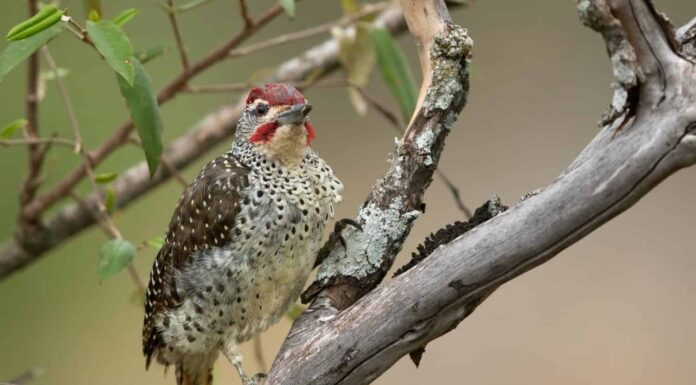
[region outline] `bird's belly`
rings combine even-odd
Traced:
[[[178,352],[185,353],[208,351],[231,339],[241,342],[247,340],[279,320],[300,295],[312,268],[319,248],[326,217],[318,215],[301,224],[301,231],[293,230],[295,226],[271,227],[268,232],[256,231],[247,237],[244,233],[227,247],[208,250],[195,259],[194,265],[181,275],[177,289],[182,295],[183,303],[168,313],[158,324],[167,345],[175,347]],[[310,231],[304,231],[305,223]]]
[[[291,238],[288,242],[279,247],[277,251],[280,258],[272,258],[275,251],[259,264],[247,275],[246,284],[246,298],[242,298],[241,302],[248,304],[241,314],[236,314],[238,322],[231,332],[232,336],[241,342],[247,340],[277,322],[288,310],[299,297],[314,263],[318,248],[319,239],[299,241]]]

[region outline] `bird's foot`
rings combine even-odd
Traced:
[[[249,378],[249,377],[244,378],[242,379],[243,383],[243,385],[259,385],[263,382],[261,381],[266,378],[266,374],[262,373],[258,373],[253,376]]]
[[[345,218],[336,222],[333,230],[324,246],[319,250],[315,264],[316,267],[321,264],[326,257],[330,254],[331,249],[339,243],[343,246],[344,250],[347,250],[346,241],[341,232],[350,225],[363,232],[362,224],[361,226],[356,220]]]
[[[334,230],[330,236],[329,241],[334,243],[339,241],[344,248],[347,249],[345,239],[342,234],[342,231],[350,225],[363,232],[362,226],[356,221],[348,218],[345,218],[340,220],[335,223]]]

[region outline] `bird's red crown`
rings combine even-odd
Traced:
[[[262,99],[269,103],[270,106],[279,105],[290,105],[306,103],[306,99],[295,87],[280,83],[270,83],[260,87],[256,87],[251,89],[247,98],[246,103],[249,104],[253,103],[256,99]]]

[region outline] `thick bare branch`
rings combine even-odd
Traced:
[[[690,58],[692,61],[696,61],[696,16],[691,21],[676,31],[676,38],[678,43],[680,47],[680,53],[686,57]]]
[[[90,212],[77,204],[71,204],[60,210],[42,226],[43,231],[35,236],[35,247],[30,250],[25,249],[13,239],[5,241],[0,247],[0,279],[22,267],[36,260],[45,253],[95,223]],[[200,123],[186,134],[175,140],[165,150],[164,155],[175,168],[181,169],[200,157],[209,150],[232,135],[241,111],[241,102],[235,105],[224,107],[202,119]],[[338,45],[334,40],[330,39],[281,64],[270,80],[285,82],[293,82],[300,81],[318,70],[325,75],[337,66]],[[113,183],[117,208],[123,208],[168,179],[170,173],[159,171],[150,179],[146,162],[141,162],[121,173],[120,177]],[[402,31],[405,27],[402,15],[397,6],[383,11],[375,21],[387,26],[391,31]],[[92,205],[97,197],[93,194],[85,199]]]
[[[636,111],[627,124],[622,115],[609,121],[573,164],[547,188],[528,197],[506,212],[499,215],[442,247],[407,272],[378,287],[353,305],[342,311],[335,306],[336,300],[329,295],[320,295],[305,314],[294,324],[285,346],[271,370],[268,384],[300,383],[307,384],[369,384],[401,357],[454,328],[500,285],[541,264],[631,206],[665,178],[680,169],[696,163],[696,68],[670,51],[658,51],[655,56],[666,71],[682,72],[682,77],[666,78],[677,83],[660,86],[664,79],[658,76],[641,77],[637,86],[643,90],[637,99],[629,99],[627,109]],[[603,7],[582,7],[580,12],[593,12]],[[657,106],[642,100],[663,100]],[[615,130],[624,123],[625,127],[619,134]],[[592,6],[600,4],[604,0],[594,0]],[[583,17],[603,17],[596,14]],[[677,95],[672,89],[682,90]]]
[[[335,361],[335,356],[321,354],[314,348],[335,337],[337,330],[324,326],[325,322],[350,305],[377,285],[388,271],[410,230],[413,222],[422,212],[422,197],[430,183],[451,124],[455,122],[467,99],[469,58],[472,42],[464,29],[451,23],[445,5],[440,1],[427,1],[416,7],[412,2],[405,0],[402,4],[409,27],[421,49],[428,49],[427,53],[421,53],[421,59],[429,61],[421,67],[432,72],[424,75],[424,89],[414,117],[392,156],[392,165],[385,176],[376,183],[356,218],[364,230],[345,231],[346,248],[339,246],[332,249],[321,265],[316,280],[305,293],[304,299],[315,297],[309,309],[296,320],[269,374],[266,384],[339,384],[362,361],[353,359],[352,354],[360,354],[347,345],[346,355]],[[325,364],[319,363],[327,357],[331,360]],[[316,334],[316,328],[321,328],[324,333]],[[353,322],[362,322],[354,318]]]
[[[397,114],[390,110],[379,101],[359,87],[352,87],[360,93],[364,100],[389,122],[391,127],[395,130],[398,135],[403,135],[403,126]],[[442,182],[449,191],[457,207],[467,219],[472,217],[472,213],[463,202],[458,188],[441,169],[436,169],[436,173]]]
[[[629,42],[633,47],[636,53],[637,60],[641,67],[642,75],[664,77],[669,75],[664,63],[666,59],[675,57],[673,42],[673,32],[665,19],[657,13],[651,1],[641,0],[609,0],[612,12],[620,22]]]

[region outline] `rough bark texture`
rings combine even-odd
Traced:
[[[468,96],[470,54],[473,43],[463,28],[452,23],[442,0],[402,0],[401,4],[409,28],[417,43],[423,73],[423,83],[416,111],[403,137],[397,144],[391,158],[392,165],[383,178],[378,181],[355,218],[362,225],[363,231],[352,229],[344,232],[346,247],[335,247],[321,264],[316,280],[305,293],[304,298],[315,299],[309,309],[296,320],[269,374],[266,384],[328,384],[341,383],[354,367],[353,355],[360,353],[347,344],[339,353],[342,357],[330,357],[330,364],[315,372],[313,362],[325,359],[311,356],[319,352],[314,349],[335,337],[338,330],[324,327],[324,322],[355,303],[360,298],[378,285],[391,267],[395,257],[409,233],[413,222],[421,213],[423,196],[432,179],[447,135],[465,104]],[[315,334],[315,328],[321,328],[327,334]],[[373,372],[378,376],[384,370]]]
[[[597,136],[559,178],[542,190],[442,247],[403,274],[360,297],[377,283],[393,259],[418,212],[418,204],[428,179],[420,163],[436,164],[443,136],[437,125],[424,124],[430,102],[439,106],[439,98],[425,96],[404,140],[398,144],[391,169],[375,187],[357,217],[366,230],[348,232],[348,254],[339,245],[321,268],[317,280],[310,289],[316,296],[310,308],[296,320],[269,374],[267,384],[366,384],[371,382],[403,356],[413,351],[420,352],[427,342],[453,329],[500,285],[541,264],[631,206],[665,178],[680,169],[696,163],[696,68],[693,54],[696,26],[693,21],[674,34],[666,19],[646,0],[580,0],[578,6],[583,22],[603,35],[614,67],[615,95]],[[438,143],[424,152],[409,152],[402,149],[425,132],[432,132],[427,143]],[[427,95],[443,94],[429,91],[439,82],[438,65],[433,65]],[[466,76],[460,76],[460,87],[447,94],[466,95]],[[408,14],[422,8],[405,6],[406,16],[411,32],[417,32]],[[433,49],[437,51],[443,36],[435,34]],[[445,33],[462,31],[446,23]],[[439,55],[432,54],[432,63],[437,63]]]
[[[424,79],[416,113],[394,152],[391,167],[369,195],[357,217],[365,231],[346,230],[347,248],[337,245],[331,249],[308,293],[314,299],[309,309],[296,320],[271,369],[266,384],[369,384],[403,356],[412,352],[419,359],[425,344],[451,330],[476,309],[498,286],[543,263],[629,207],[669,175],[696,162],[696,20],[675,32],[649,0],[577,0],[582,21],[603,36],[613,65],[615,93],[608,113],[602,119],[600,132],[565,171],[547,187],[437,249],[402,274],[379,286],[420,212],[423,194],[430,183],[448,132],[467,100],[470,41],[464,29],[451,23],[442,0],[401,0],[408,25],[418,45]],[[232,132],[238,109],[228,108],[214,121],[208,121],[170,147],[173,162],[178,168]],[[75,205],[62,210],[49,224],[49,247],[55,245],[91,223],[90,215]],[[147,182],[147,168],[143,163],[123,175],[116,184],[121,206],[142,194],[165,177],[159,174],[153,182]],[[301,78],[302,68],[323,65],[315,61],[325,53],[328,65],[335,63],[336,44],[327,42],[310,55],[286,64],[283,80]],[[35,257],[9,243],[0,254],[15,256],[14,262],[0,264],[0,277]]]
[[[31,248],[22,247],[14,238],[0,245],[0,279],[36,260],[48,251],[95,223],[88,206],[96,207],[96,196],[90,196],[85,200],[90,206],[71,204],[60,210],[43,224],[41,228],[32,234]],[[216,145],[232,136],[243,105],[242,100],[235,105],[223,107],[207,116],[188,133],[173,141],[164,152],[164,156],[176,169],[182,169],[201,156]],[[318,70],[325,74],[337,66],[338,45],[333,39],[327,41],[280,65],[270,80],[284,82],[299,81]],[[120,177],[113,183],[117,208],[124,208],[137,199],[169,179],[170,175],[160,169],[151,180],[146,162],[140,162],[122,173]],[[405,24],[398,6],[383,11],[375,21],[393,32],[399,32],[405,30]]]
[[[391,158],[392,165],[385,176],[377,182],[355,219],[363,226],[363,231],[353,229],[344,233],[347,247],[334,248],[321,265],[316,280],[307,292],[305,298],[310,298],[322,291],[338,309],[343,309],[377,285],[386,274],[409,232],[413,221],[422,213],[422,196],[430,183],[451,125],[455,122],[466,101],[468,88],[469,54],[473,43],[464,29],[451,23],[449,18],[441,23],[429,25],[440,30],[436,33],[430,32],[436,38],[429,44],[419,46],[431,53],[424,58],[432,63],[432,79],[418,105],[416,113],[402,140],[398,142]],[[410,26],[414,22],[407,11],[407,22]],[[438,0],[426,3],[438,4]],[[340,295],[332,298],[332,292]],[[336,293],[335,287],[341,287]],[[425,12],[419,8],[417,12]]]

